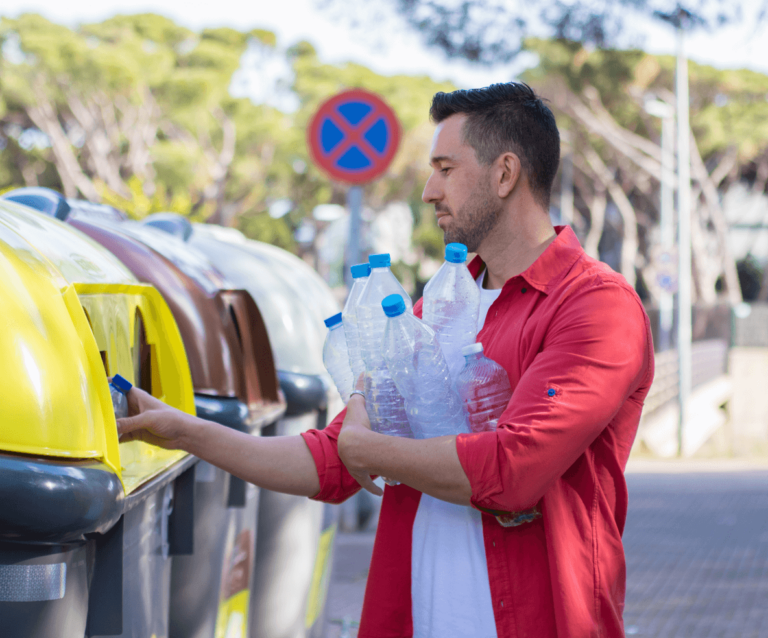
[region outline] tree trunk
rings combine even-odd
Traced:
[[[705,227],[702,223],[702,208],[698,205],[699,197],[692,197],[691,226],[692,272],[696,297],[693,302],[700,302],[706,305],[714,305],[718,299],[715,287],[718,276],[721,271],[719,262],[713,260],[711,254],[707,247],[707,243]]]
[[[753,193],[760,194],[764,193],[766,186],[768,183],[768,153],[765,153],[757,162],[756,178],[751,190]]]
[[[52,104],[43,96],[41,92],[37,91],[35,106],[28,107],[27,113],[34,124],[49,137],[54,155],[54,162],[61,179],[66,197],[77,197],[78,191],[87,199],[94,202],[100,202],[100,197],[91,181],[83,172],[73,151],[69,140],[60,123],[56,112]]]
[[[716,187],[706,169],[699,152],[694,136],[691,134],[691,169],[696,180],[700,183],[714,229],[717,241],[722,270],[728,294],[729,303],[733,305],[741,303],[743,299],[735,261],[730,253],[728,242],[728,226]]]
[[[587,203],[590,213],[590,227],[584,242],[584,251],[591,257],[599,260],[599,245],[604,229],[607,200],[605,189],[601,185],[595,184],[594,195]]]
[[[217,109],[212,115],[220,122],[223,137],[221,151],[217,153],[210,145],[206,150],[206,155],[212,163],[212,167],[210,171],[213,182],[206,187],[204,193],[205,199],[215,201],[215,210],[208,220],[212,223],[225,224],[227,220],[224,215],[225,193],[226,182],[229,168],[234,158],[236,143],[236,128],[234,122],[221,109]]]
[[[661,180],[661,149],[649,141],[622,128],[606,111],[599,116],[592,111],[581,99],[566,88],[563,93],[564,97],[557,106],[575,119],[588,131],[602,138],[618,152],[629,159],[642,171],[659,181]],[[657,150],[651,155],[647,154],[654,146]]]
[[[621,214],[623,221],[623,231],[621,255],[621,273],[633,288],[636,283],[636,266],[638,247],[637,221],[634,209],[623,190],[617,182],[613,173],[604,163],[597,153],[589,146],[584,153],[585,159],[601,184],[608,193]]]
[[[128,141],[128,152],[124,159],[124,165],[127,170],[141,180],[145,194],[152,195],[155,190],[154,180],[155,176],[151,161],[151,147],[155,142],[159,126],[159,109],[150,90],[145,88],[142,95],[142,101],[137,107],[126,100],[120,100],[117,105],[122,115],[120,126],[122,133]]]
[[[85,146],[92,158],[94,171],[99,178],[114,192],[125,198],[130,197],[130,192],[120,176],[119,164],[114,158],[118,155],[109,138],[105,125],[93,110],[97,110],[95,105],[86,105],[75,94],[70,94],[67,99],[68,106],[79,124],[85,132]]]

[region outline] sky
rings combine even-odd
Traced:
[[[395,19],[377,29],[377,33],[367,33],[361,29],[353,29],[334,12],[318,8],[321,0],[215,0],[156,0],[150,3],[139,0],[66,0],[1,0],[0,15],[12,17],[24,12],[37,12],[56,22],[72,26],[80,22],[96,22],[120,13],[153,12],[163,14],[194,30],[205,27],[228,26],[241,30],[264,28],[276,32],[279,47],[287,47],[302,39],[310,41],[316,48],[322,60],[331,63],[355,61],[385,75],[404,73],[414,75],[427,74],[437,81],[450,80],[460,88],[469,88],[512,79],[526,66],[536,62],[531,56],[518,59],[515,63],[491,68],[477,68],[466,63],[446,61],[440,53],[423,46],[418,35],[405,28]],[[687,44],[688,55],[692,60],[722,68],[748,68],[768,73],[768,22],[755,27],[754,15],[761,0],[747,0],[743,5],[745,18],[740,25],[719,30],[716,35],[700,32],[691,36]],[[632,20],[634,42],[640,42],[645,50],[658,54],[674,54],[675,40],[672,28],[647,20]],[[269,76],[273,80],[287,70],[272,66],[277,62],[255,59],[250,66],[263,68],[259,77],[241,74],[238,93],[254,95],[257,100],[270,84],[264,77]]]

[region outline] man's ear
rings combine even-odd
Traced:
[[[498,175],[497,188],[497,195],[502,199],[508,197],[514,190],[521,176],[522,167],[520,159],[515,153],[507,152],[497,158],[496,163],[496,174]]]

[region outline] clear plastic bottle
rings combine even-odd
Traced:
[[[383,341],[383,353],[392,377],[404,399],[408,419],[417,438],[428,438],[445,435],[451,435],[469,431],[467,425],[461,401],[451,381],[448,368],[435,333],[430,327],[412,314],[407,312],[402,296],[395,294],[384,298],[382,308],[388,318]]]
[[[371,273],[357,307],[357,315],[361,354],[366,369],[365,382],[366,407],[373,431],[385,434],[412,438],[413,436],[405,411],[403,398],[391,377],[382,352],[382,344],[387,318],[382,310],[381,303],[385,297],[391,294],[402,294],[407,311],[412,312],[412,301],[390,270],[390,254],[370,255]]]
[[[344,327],[342,323],[342,313],[338,313],[326,319],[324,322],[329,331],[326,337],[323,349],[323,362],[333,381],[345,405],[348,401],[351,393],[354,388],[354,378],[350,367]]]
[[[357,315],[357,307],[371,271],[370,265],[366,263],[352,266],[351,271],[354,281],[341,315],[346,338],[350,364],[355,382],[365,371],[365,365],[361,357]]]
[[[465,365],[458,377],[457,388],[465,408],[471,432],[494,431],[499,419],[506,408],[512,396],[512,392],[507,373],[501,365],[483,355],[483,347],[480,342],[465,347],[462,352],[465,358]]]
[[[423,308],[423,321],[436,332],[454,384],[464,364],[461,348],[475,342],[480,299],[480,293],[477,285],[465,264],[467,256],[467,247],[459,243],[449,243],[445,250],[445,262],[425,286]]]
[[[116,419],[128,417],[128,411],[127,394],[133,386],[130,382],[117,373],[110,381],[109,386],[113,407]]]

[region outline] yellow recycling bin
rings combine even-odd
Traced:
[[[167,636],[170,555],[191,550],[193,482],[191,468],[196,459],[182,452],[168,451],[137,441],[119,445],[107,377],[118,373],[173,406],[193,414],[194,400],[189,369],[179,331],[165,302],[152,286],[140,284],[113,255],[71,227],[20,205],[0,201],[0,382],[3,389],[0,410],[0,610],[4,638],[59,638],[63,636]]]

